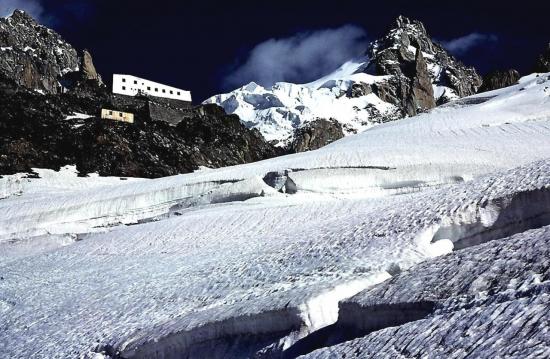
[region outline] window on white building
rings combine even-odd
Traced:
[[[126,79],[124,78],[122,78],[122,82],[126,82]]]
[[[137,80],[134,80],[134,84],[137,85],[138,84]]]
[[[173,93],[173,91],[171,89],[170,92],[171,96]]]
[[[158,92],[158,88],[155,88],[155,92]]]
[[[122,90],[126,90],[126,87],[124,86],[122,86]]]

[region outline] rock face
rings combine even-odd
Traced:
[[[423,110],[432,108],[436,106],[432,85],[427,66],[421,51],[416,51],[415,63],[411,92],[408,97],[409,103],[409,108],[407,112],[412,112],[418,109]]]
[[[322,119],[318,119],[318,120],[311,122],[296,130],[293,142],[290,147],[290,151],[294,153],[308,151],[318,149],[345,136],[341,124],[333,119],[328,120]]]
[[[467,67],[457,60],[438,44],[433,42],[421,22],[401,16],[396,19],[395,25],[384,37],[372,43],[367,52],[370,61],[361,71],[380,76],[391,75],[396,79],[387,86],[376,87],[374,92],[381,98],[398,106],[406,115],[413,115],[435,107],[436,103],[441,104],[457,98],[471,95],[476,93],[482,82],[475,69]]]
[[[547,47],[543,53],[539,56],[537,60],[534,68],[534,72],[544,73],[545,72],[550,72],[550,42],[547,46]]]
[[[460,97],[475,94],[481,83],[481,78],[473,68],[468,68],[457,60],[442,47],[431,40],[422,23],[401,16],[384,37],[372,43],[366,52],[366,57],[347,62],[334,72],[308,84],[277,83],[267,88],[254,83],[250,83],[229,93],[214,96],[205,102],[219,104],[229,113],[236,113],[249,128],[257,128],[270,141],[290,151],[307,150],[308,146],[295,146],[296,139],[304,133],[301,128],[320,118],[332,118],[342,125],[344,135],[355,134],[375,125],[424,112],[438,105]]]
[[[159,177],[194,171],[200,166],[219,167],[255,161],[274,156],[281,153],[266,142],[258,131],[247,129],[235,115],[228,115],[220,108],[214,105],[193,107],[155,98],[137,98],[114,95],[108,91],[94,65],[90,53],[84,49],[81,55],[55,32],[40,25],[23,11],[16,11],[12,16],[0,20],[0,102],[2,106],[0,119],[0,175],[31,171],[32,167],[57,169],[66,165],[76,165],[81,175],[92,172],[107,176]],[[134,124],[119,123],[98,118],[102,107],[136,114]]]
[[[0,18],[0,72],[14,81],[17,85],[51,94],[60,93],[59,78],[71,72],[78,71],[81,61],[76,50],[69,44],[63,40],[59,34],[39,24],[25,12],[17,10],[12,15],[6,18]]]
[[[92,57],[88,50],[84,50],[82,55],[81,62],[81,70],[84,80],[90,80],[95,81],[100,84],[103,84],[101,77],[97,72],[95,67],[93,63]]]
[[[480,87],[479,92],[484,92],[498,89],[510,86],[516,84],[520,78],[520,75],[518,71],[514,69],[510,69],[503,71],[495,71],[488,74],[483,77],[483,85]]]

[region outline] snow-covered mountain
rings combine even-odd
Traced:
[[[282,146],[294,148],[299,147],[292,142],[303,138],[295,138],[296,130],[304,126],[315,126],[315,121],[333,119],[342,126],[342,136],[361,132],[374,125],[423,112],[441,104],[457,98],[474,94],[481,83],[481,79],[474,69],[466,67],[452,56],[442,47],[431,40],[422,23],[399,16],[394,26],[384,37],[372,43],[367,52],[365,58],[352,60],[344,64],[334,72],[322,78],[308,84],[277,83],[267,89],[253,82],[229,93],[214,96],[204,102],[220,104],[228,113],[237,114],[248,127],[259,129],[266,139]]]
[[[521,79],[516,86],[459,99],[420,115],[383,124],[315,150],[242,165],[158,179],[125,181],[115,178],[77,178],[69,168],[60,173],[37,171],[44,178],[26,178],[21,175],[0,177],[0,330],[0,356],[8,358],[156,358],[331,357],[466,357],[544,357],[550,354],[548,311],[550,304],[550,263],[548,259],[550,207],[550,74],[535,74]]]

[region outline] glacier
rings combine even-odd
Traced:
[[[392,357],[452,355],[442,338],[463,329],[470,341],[459,339],[454,357],[465,357],[468,351],[488,357],[510,353],[524,357],[549,354],[548,291],[547,241],[550,220],[550,74],[532,74],[510,87],[457,100],[426,113],[373,127],[317,150],[253,163],[151,180],[126,178],[78,177],[70,166],[59,172],[36,169],[37,176],[11,175],[0,179],[0,356],[12,358],[189,358],[296,357],[340,357],[344,355]],[[402,312],[402,320],[388,322],[384,313]],[[488,339],[487,325],[494,325],[494,335]],[[457,275],[458,262],[466,268]],[[504,330],[514,323],[515,333]],[[371,328],[373,312],[378,325]]]

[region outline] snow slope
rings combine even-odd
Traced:
[[[343,322],[367,328],[388,321],[386,329],[372,332],[353,340],[308,353],[307,358],[356,358],[375,357],[381,353],[403,354],[409,357],[430,357],[463,358],[467,356],[478,358],[510,357],[519,358],[538,358],[550,356],[550,339],[548,335],[550,308],[550,267],[549,252],[550,226],[539,229],[528,231],[500,241],[488,243],[420,264],[377,287],[360,294],[341,305],[340,312]],[[428,305],[436,308],[422,317],[404,324],[398,322],[400,314]],[[440,345],[439,338],[444,338],[445,342],[453,345]]]
[[[314,151],[249,164],[153,180],[70,179],[66,188],[56,185],[55,173],[43,175],[51,179],[28,179],[17,192],[0,201],[0,356],[20,358],[110,357],[114,358],[241,357],[257,354],[276,355],[294,348],[301,339],[338,321],[338,303],[414,265],[459,248],[475,246],[488,240],[499,240],[516,232],[550,224],[550,74],[525,77],[517,86],[461,100],[427,114],[381,125]],[[8,180],[0,179],[0,186],[8,187]],[[283,184],[288,194],[276,191]]]

